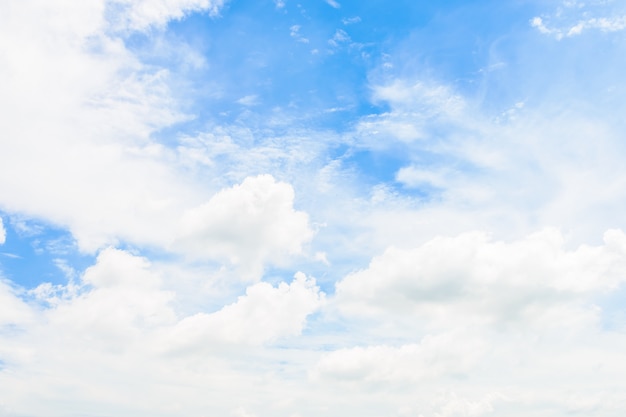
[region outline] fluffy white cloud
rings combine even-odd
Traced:
[[[167,280],[178,278],[163,276],[163,269],[144,258],[121,250],[109,248],[101,251],[95,264],[86,270],[80,279],[65,286],[43,285],[29,294],[33,298],[29,304],[21,300],[26,294],[19,294],[4,283],[0,283],[0,301],[3,306],[0,313],[0,382],[6,395],[0,404],[10,413],[60,417],[71,406],[83,413],[98,412],[112,414],[117,410],[133,410],[134,415],[175,414],[184,410],[186,415],[200,415],[208,408],[225,413],[243,404],[247,407],[256,395],[250,395],[245,402],[237,402],[236,395],[242,387],[253,392],[257,382],[257,373],[267,355],[274,357],[273,352],[263,353],[263,345],[299,335],[306,326],[306,318],[323,305],[324,296],[313,280],[298,272],[291,283],[280,282],[276,287],[263,282],[253,285],[235,302],[213,313],[182,314],[176,309],[178,293],[163,289]],[[228,351],[247,351],[247,370],[239,370],[243,358],[229,359]],[[197,392],[197,386],[210,387],[215,396]],[[268,378],[274,388],[281,385],[280,379]],[[150,400],[156,391],[160,393],[158,399]],[[280,354],[280,360],[285,360],[289,355]]]
[[[294,191],[289,184],[278,182],[268,174],[256,177],[249,177],[240,184],[221,191],[214,196],[207,203],[187,211],[182,218],[182,235],[175,247],[200,258],[222,258],[242,267],[242,272],[246,278],[257,279],[265,262],[280,263],[287,255],[300,254],[304,243],[311,239],[313,232],[309,227],[307,214],[293,208]]]
[[[7,1],[0,4],[0,44],[3,54],[0,76],[7,81],[0,100],[0,109],[5,115],[0,123],[4,138],[0,155],[0,193],[3,207],[10,213],[18,212],[69,228],[83,250],[93,251],[122,239],[144,244],[166,245],[174,235],[177,222],[169,220],[180,215],[184,208],[198,204],[210,196],[210,190],[180,176],[175,153],[155,142],[150,136],[154,131],[184,119],[171,95],[168,71],[141,64],[108,26],[120,16],[128,16],[131,29],[160,25],[172,18],[179,18],[189,11],[208,10],[215,14],[223,2],[197,1],[124,2],[96,1],[78,4],[73,2]]]
[[[336,285],[337,292],[330,304],[341,311],[340,322],[352,332],[341,341],[338,348],[323,354],[311,369],[312,381],[333,391],[342,390],[351,400],[369,410],[392,403],[398,406],[398,415],[419,417],[500,415],[519,416],[558,410],[612,414],[622,406],[623,390],[613,391],[618,383],[621,361],[616,357],[626,342],[621,327],[610,324],[610,303],[600,301],[608,296],[622,298],[626,271],[626,235],[618,230],[608,230],[601,245],[572,247],[558,230],[549,229],[518,240],[496,241],[484,233],[467,233],[455,237],[435,238],[413,249],[391,248],[372,260],[368,268],[350,274]]]
[[[226,2],[225,0],[160,0],[156,1],[144,0],[110,0],[109,3],[114,9],[119,20],[117,24],[123,24],[122,28],[127,28],[133,30],[144,30],[152,26],[162,26],[171,20],[178,20],[191,12],[204,11],[208,12],[212,16],[216,16]]]
[[[170,336],[174,349],[208,349],[217,342],[231,344],[263,344],[283,337],[299,335],[305,326],[306,317],[321,307],[325,294],[320,292],[313,278],[308,278],[302,273],[297,273],[291,284],[281,283],[276,288],[267,283],[258,283],[247,288],[245,296],[239,297],[237,301],[212,314],[201,313],[186,318],[178,323]]]
[[[177,317],[170,304],[175,294],[161,289],[161,279],[145,258],[135,256],[127,252],[111,248],[103,251],[99,254],[96,264],[85,271],[80,283],[58,288],[54,291],[34,291],[51,307],[43,311],[43,325],[39,331],[46,333],[62,330],[61,343],[69,343],[76,347],[85,344],[97,349],[120,349],[140,337],[145,337],[151,329],[174,324]]]
[[[544,326],[572,326],[593,324],[598,318],[598,310],[584,305],[595,296],[617,289],[626,277],[626,237],[623,232],[616,230],[607,231],[604,236],[604,245],[592,247],[584,245],[574,250],[566,250],[564,237],[556,230],[550,229],[513,242],[492,241],[485,233],[469,233],[451,238],[436,238],[414,249],[389,248],[383,255],[374,258],[367,269],[350,274],[336,285],[338,304],[348,314],[374,314],[382,312],[409,313],[423,315],[433,320],[442,319],[447,324],[475,317],[497,323],[527,321]]]

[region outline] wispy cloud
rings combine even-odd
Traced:
[[[361,18],[359,16],[355,16],[355,17],[348,18],[344,18],[343,17],[342,22],[344,25],[348,25],[355,24],[361,22]]]
[[[237,104],[238,103],[245,106],[254,106],[259,104],[259,99],[257,95],[247,95],[237,100]]]
[[[573,2],[565,2],[563,7],[552,14],[547,14],[543,16],[536,16],[530,20],[531,27],[534,27],[541,33],[555,37],[558,40],[570,37],[579,36],[585,32],[597,30],[604,33],[608,33],[622,31],[626,29],[626,16],[623,10],[617,9],[611,6],[610,2],[601,2],[588,4]]]
[[[290,36],[295,39],[299,42],[305,43],[309,43],[309,39],[303,37],[300,33],[301,26],[299,25],[294,25],[290,27]]]
[[[341,29],[337,29],[334,34],[332,38],[328,40],[329,44],[334,47],[338,47],[343,44],[351,43],[351,39],[349,35],[345,31]]]

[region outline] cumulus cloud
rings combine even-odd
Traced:
[[[309,227],[307,214],[293,208],[294,192],[292,187],[286,183],[278,182],[270,175],[247,178],[240,184],[221,191],[204,204],[189,210],[183,216],[181,226],[182,234],[176,245],[175,249],[191,253],[194,257],[222,258],[243,268],[242,273],[249,279],[257,279],[265,262],[280,263],[287,256],[301,253],[303,245],[314,235]]]
[[[556,230],[546,230],[515,242],[492,241],[485,233],[470,233],[451,238],[436,238],[414,249],[389,248],[383,255],[374,258],[367,269],[350,274],[336,285],[338,299],[342,308],[349,314],[368,314],[387,311],[422,315],[436,321],[440,319],[445,321],[445,325],[474,316],[495,323],[506,323],[512,320],[519,324],[528,322],[543,326],[597,325],[597,309],[584,305],[595,295],[606,293],[618,289],[626,275],[626,237],[622,231],[607,231],[604,236],[604,245],[592,247],[584,245],[574,250],[564,249],[564,237]]]
[[[40,330],[47,332],[56,329],[63,329],[63,334],[70,339],[67,343],[87,343],[94,348],[107,349],[121,349],[137,337],[145,336],[148,330],[175,323],[176,315],[170,304],[174,297],[173,293],[161,289],[161,279],[146,259],[121,250],[111,248],[103,250],[99,255],[96,264],[86,270],[81,279],[80,288],[70,286],[58,288],[56,292],[39,292],[51,307],[44,311],[46,325]],[[80,341],[83,334],[87,339]]]
[[[95,263],[74,282],[66,285],[43,285],[29,294],[30,303],[22,301],[23,295],[0,281],[0,359],[0,382],[6,395],[1,405],[17,412],[33,415],[55,416],[71,404],[86,412],[112,413],[116,406],[136,410],[139,415],[153,415],[156,406],[167,414],[183,409],[194,415],[209,405],[213,410],[232,409],[238,402],[216,397],[196,396],[194,386],[212,386],[223,394],[232,389],[233,396],[243,386],[253,391],[249,376],[255,372],[233,370],[224,355],[228,350],[256,347],[301,334],[307,323],[307,317],[322,306],[325,298],[313,278],[298,272],[290,283],[280,282],[275,286],[265,283],[253,284],[234,302],[213,313],[198,312],[185,314],[176,309],[177,294],[164,288],[167,278],[163,269],[144,258],[122,250],[110,248],[101,251]],[[180,395],[191,401],[183,407],[168,405]],[[155,402],[150,402],[148,392],[154,394],[155,390],[165,395]],[[254,367],[257,359],[251,358],[249,363]],[[23,401],[26,395],[35,401]],[[75,403],[77,392],[82,399]],[[249,354],[257,355],[258,351],[250,350]]]
[[[0,107],[6,116],[0,123],[0,128],[10,140],[3,142],[0,158],[2,204],[8,211],[25,213],[71,229],[83,250],[94,251],[111,243],[123,235],[131,240],[164,241],[165,234],[146,223],[173,215],[179,202],[193,200],[191,186],[176,179],[175,169],[168,165],[169,152],[149,138],[153,131],[185,118],[171,100],[167,71],[145,67],[127,50],[121,39],[105,32],[108,15],[103,2],[91,2],[69,8],[62,2],[10,2],[1,5],[0,41],[7,64],[0,67],[1,77],[11,80],[0,99]]]
[[[217,342],[231,344],[249,344],[256,345],[270,342],[282,337],[299,335],[304,328],[306,317],[318,309],[324,300],[324,293],[320,292],[313,278],[308,278],[302,273],[297,273],[290,284],[282,282],[276,288],[264,282],[248,287],[244,296],[239,297],[237,301],[212,314],[201,313],[188,317],[178,323],[172,333],[173,347],[177,349],[207,349]]]
[[[621,331],[606,325],[609,313],[597,301],[610,294],[621,297],[626,267],[626,235],[618,230],[608,230],[601,245],[571,247],[560,232],[550,229],[513,241],[498,241],[483,233],[468,233],[453,237],[438,237],[412,249],[391,248],[372,260],[368,268],[350,274],[337,284],[331,305],[339,309],[342,324],[352,330],[351,338],[340,347],[324,353],[311,368],[311,381],[332,390],[340,389],[353,400],[375,407],[380,403],[369,400],[374,392],[399,406],[398,414],[410,416],[477,416],[499,413],[512,416],[551,408],[612,413],[623,393],[612,395],[604,388],[616,384],[619,372],[614,369],[598,370],[601,363],[611,363],[622,369],[616,356],[626,341]]]

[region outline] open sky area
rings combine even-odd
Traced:
[[[626,1],[612,0],[0,0],[0,417],[482,417],[624,417],[626,406]]]

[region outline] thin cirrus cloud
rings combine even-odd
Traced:
[[[401,417],[566,415],[622,416],[626,408],[623,384],[626,312],[623,307],[626,266],[623,119],[624,10],[614,2],[497,3],[485,1],[439,5],[275,1],[266,3],[198,0],[64,2],[8,1],[0,5],[0,111],[0,242],[4,255],[0,261],[0,416],[102,415],[107,416],[396,416]]]

